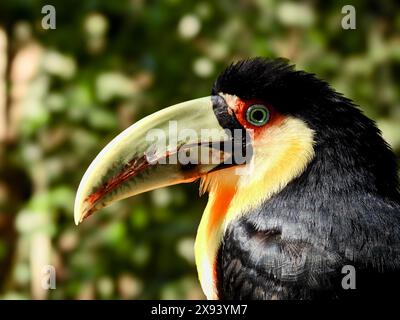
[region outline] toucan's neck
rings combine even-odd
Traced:
[[[216,287],[216,256],[223,234],[222,225],[236,192],[237,178],[229,169],[213,173],[201,180],[200,193],[209,192],[209,199],[198,228],[195,244],[195,256],[198,275],[202,288],[208,299],[218,299]]]
[[[322,192],[328,193],[331,195],[338,194],[342,196],[361,192],[375,195],[391,199],[399,200],[397,167],[395,155],[381,136],[379,131],[371,120],[367,118],[357,110],[350,109],[355,113],[340,126],[336,123],[313,128],[315,132],[314,158],[309,164],[303,174],[296,179],[292,183],[305,192],[316,190],[315,194]],[[347,122],[352,122],[350,126]]]
[[[209,191],[209,200],[198,229],[195,246],[196,263],[201,284],[208,298],[214,298],[216,294],[215,289],[215,263],[218,249],[220,245],[226,228],[234,221],[239,219],[248,212],[259,207],[272,196],[278,193],[295,177],[300,175],[314,156],[313,143],[314,132],[298,119],[288,117],[278,126],[266,131],[252,142],[254,151],[252,161],[244,167],[231,167],[209,174],[202,179],[201,189]]]

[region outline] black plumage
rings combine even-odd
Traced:
[[[217,262],[217,287],[220,299],[296,299],[357,297],[380,298],[391,295],[400,284],[400,196],[395,155],[383,139],[373,121],[368,118],[348,99],[337,93],[325,82],[308,73],[297,71],[284,60],[267,60],[259,58],[240,62],[229,67],[217,78],[212,91],[214,95],[220,92],[236,95],[243,99],[258,98],[274,106],[280,113],[302,119],[315,133],[315,156],[301,175],[293,180],[280,192],[274,195],[259,208],[248,212],[228,226],[218,253]],[[341,272],[343,265],[353,265],[356,271],[356,290],[344,290],[340,283],[344,276]]]

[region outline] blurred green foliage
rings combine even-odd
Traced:
[[[109,140],[132,123],[162,107],[209,94],[214,78],[232,61],[252,56],[287,57],[300,68],[324,78],[336,89],[355,101],[371,117],[377,121],[385,137],[396,151],[400,153],[400,11],[396,1],[310,1],[294,2],[270,0],[214,1],[209,0],[195,1],[172,0],[162,1],[127,0],[115,1],[99,0],[77,1],[3,0],[0,4],[0,40],[0,59],[4,66],[0,81],[7,85],[7,90],[0,93],[4,100],[0,121],[0,298],[94,299],[203,298],[197,279],[192,250],[196,229],[206,202],[206,197],[198,198],[198,185],[182,185],[154,191],[116,204],[94,216],[77,229],[73,223],[73,204],[75,192],[83,174],[92,159]],[[57,269],[57,289],[46,291],[39,288],[43,276],[40,267],[48,262]],[[356,7],[357,30],[341,29],[342,6],[350,3]],[[43,30],[41,8],[48,3],[56,7],[56,30]]]

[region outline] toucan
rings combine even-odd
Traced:
[[[208,193],[208,202],[198,228],[194,249],[195,260],[201,286],[208,299],[262,299],[267,300],[306,299],[389,298],[400,285],[400,199],[396,157],[373,121],[363,114],[359,107],[313,74],[298,70],[284,58],[272,59],[257,57],[232,63],[216,78],[209,96],[181,103],[161,110],[140,120],[115,137],[95,158],[82,178],[75,199],[74,216],[76,225],[98,210],[119,200],[162,187],[200,180],[200,193]]]

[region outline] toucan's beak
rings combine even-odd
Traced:
[[[112,140],[97,156],[88,168],[81,181],[76,196],[74,210],[74,217],[76,225],[96,211],[116,201],[161,187],[186,182],[191,182],[210,171],[215,170],[223,163],[229,165],[232,154],[232,148],[224,148],[225,141],[232,141],[232,137],[226,129],[222,128],[216,116],[218,112],[213,105],[214,97],[205,97],[172,106],[155,113],[141,120],[128,128]]]

